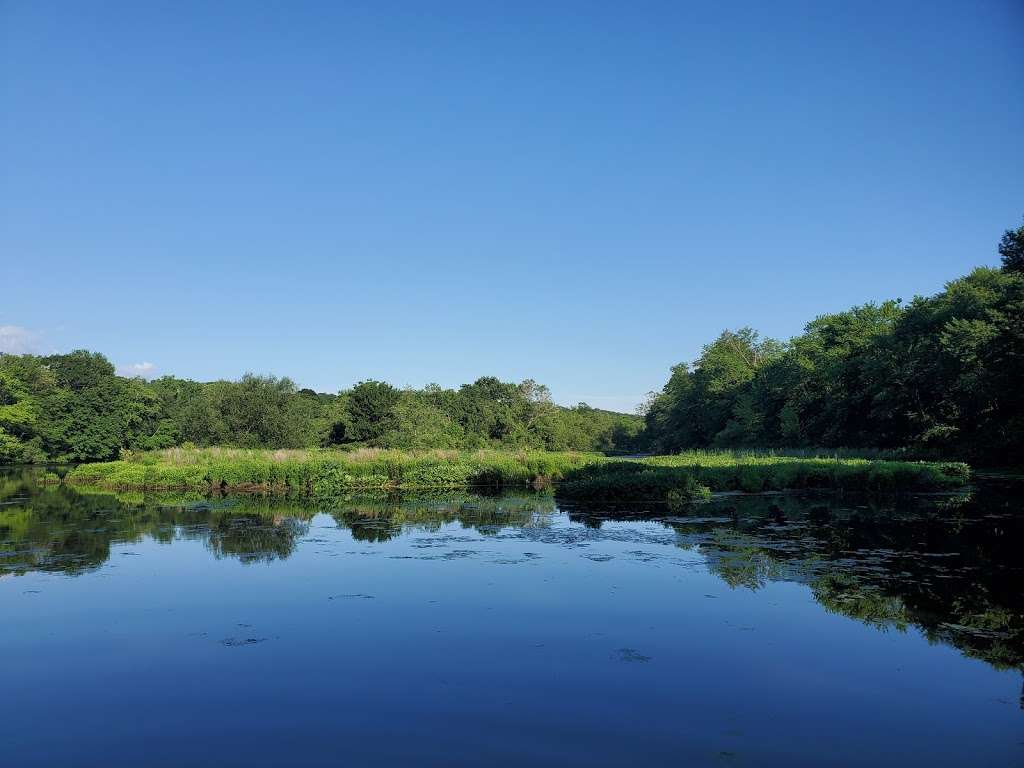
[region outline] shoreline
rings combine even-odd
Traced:
[[[554,487],[556,495],[567,500],[643,500],[686,501],[705,498],[712,493],[751,493],[814,490],[880,493],[957,490],[969,483],[971,468],[960,462],[924,462],[779,456],[717,452],[698,452],[631,459],[570,452],[480,450],[473,452],[445,451],[408,452],[375,450],[347,453],[328,451],[268,451],[215,449],[178,449],[133,455],[118,461],[76,465],[62,477],[48,471],[41,481],[129,491],[176,491],[318,495],[364,490],[379,491],[456,490]]]

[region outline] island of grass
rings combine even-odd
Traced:
[[[752,493],[807,489],[886,493],[951,490],[965,485],[971,475],[967,464],[956,462],[935,462],[769,455],[750,453],[691,451],[679,455],[653,457],[632,461],[607,460],[587,465],[566,473],[556,491],[563,499],[593,502],[678,502],[706,498],[713,492],[737,492]]]
[[[554,485],[558,496],[568,500],[620,502],[677,502],[703,498],[713,492],[735,491],[746,492],[809,489],[891,492],[948,490],[964,485],[970,477],[968,465],[954,462],[922,462],[697,451],[677,455],[617,460],[593,453],[491,450],[468,451],[324,450],[253,450],[222,448],[178,448],[124,455],[123,460],[79,465],[68,472],[63,482],[120,490],[184,490],[206,492],[249,491],[327,495],[363,490],[399,490],[499,488]]]

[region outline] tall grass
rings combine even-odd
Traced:
[[[116,489],[181,490],[256,490],[326,494],[362,489],[412,489],[523,486],[560,480],[567,471],[603,458],[595,454],[530,451],[507,452],[491,450],[468,452],[439,450],[411,452],[367,448],[350,452],[319,450],[252,450],[215,448],[197,449],[174,449],[127,455],[119,461],[80,465],[67,474],[66,482],[96,485]]]
[[[691,498],[707,490],[752,492],[805,488],[846,489],[885,491],[944,489],[964,484],[970,476],[965,464],[896,461],[849,458],[808,458],[755,453],[693,451],[678,455],[616,461],[594,453],[483,450],[471,452],[447,450],[403,451],[366,448],[349,452],[325,450],[254,450],[221,448],[173,449],[125,455],[118,461],[79,465],[66,474],[65,482],[128,490],[253,490],[326,494],[363,490],[499,487],[557,483],[561,497],[613,500]]]
[[[752,493],[783,490],[814,489],[884,492],[950,489],[966,484],[971,472],[966,464],[951,462],[918,462],[845,458],[807,458],[750,452],[690,451],[679,455],[651,457],[636,461],[605,462],[569,471],[558,488],[558,495],[566,499],[615,500],[670,501],[697,498],[709,492],[735,491]]]

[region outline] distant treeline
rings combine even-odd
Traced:
[[[117,376],[113,365],[102,354],[82,350],[50,356],[0,355],[0,463],[73,462],[116,458],[121,450],[158,449],[186,444],[251,448],[302,448],[352,445],[394,448],[471,448],[496,447],[594,451],[635,451],[644,422],[639,416],[615,413],[579,405],[569,409],[552,404],[548,389],[530,380],[515,385],[488,376],[454,390],[432,385],[422,390],[398,389],[383,382],[367,381],[334,395],[299,389],[287,378],[247,374],[238,381],[199,382],[167,376],[151,381]]]
[[[646,436],[661,453],[701,447],[904,447],[923,455],[949,456],[996,464],[1024,463],[1024,227],[1006,231],[999,247],[1003,268],[978,268],[931,297],[862,305],[840,313],[820,316],[807,325],[804,333],[785,343],[761,338],[751,328],[723,332],[692,365],[678,364],[664,388],[647,403]]]
[[[651,395],[644,418],[580,406],[565,409],[552,403],[547,388],[530,380],[515,385],[488,376],[454,390],[431,385],[420,391],[368,380],[334,395],[299,389],[289,379],[248,374],[240,380],[204,383],[167,376],[153,381],[120,377],[103,355],[84,351],[52,356],[0,355],[0,463],[114,459],[121,449],[156,449],[186,444],[251,448],[298,448],[354,445],[404,449],[497,447],[626,452],[649,450],[665,453],[708,447],[906,448],[912,454],[1003,464],[1024,463],[1024,227],[1006,232],[999,246],[1003,268],[978,268],[934,296],[867,304],[812,320],[802,334],[785,343],[761,338],[751,328],[723,332],[692,365],[679,364],[660,393]]]

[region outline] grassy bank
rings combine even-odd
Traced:
[[[603,459],[599,454],[484,450],[469,452],[439,450],[410,452],[393,450],[365,449],[348,452],[325,450],[251,450],[212,448],[204,449],[171,449],[130,455],[123,460],[79,465],[68,473],[65,482],[124,490],[248,490],[328,494],[368,489],[413,489],[523,486],[560,480],[568,471]]]
[[[878,492],[926,491],[950,489],[965,485],[971,473],[967,464],[951,462],[918,462],[821,457],[809,458],[748,453],[694,451],[679,455],[652,457],[636,461],[604,461],[567,471],[558,487],[558,495],[564,499],[595,501],[682,501],[705,497],[711,492],[737,491],[750,493],[785,490],[810,489]]]
[[[207,449],[172,449],[128,455],[121,461],[78,465],[67,474],[64,482],[123,490],[248,490],[326,494],[365,489],[496,488],[555,482],[562,498],[613,501],[639,500],[650,501],[695,499],[715,490],[752,492],[808,488],[885,492],[946,489],[965,484],[970,474],[967,465],[954,463],[911,462],[840,458],[808,458],[732,452],[698,452],[633,460],[612,460],[598,454],[532,451],[432,451],[410,452],[370,449],[347,452],[321,450],[277,451],[211,448]]]

